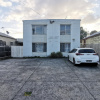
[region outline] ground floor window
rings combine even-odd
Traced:
[[[47,44],[45,43],[32,43],[32,52],[47,52]]]
[[[70,43],[60,43],[60,52],[67,52],[67,54],[70,50]]]

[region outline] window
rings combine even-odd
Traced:
[[[61,43],[60,46],[60,51],[63,52],[69,52],[70,50],[70,43]]]
[[[45,43],[32,43],[32,52],[46,52],[47,50],[47,44]]]
[[[32,25],[32,32],[33,36],[35,34],[43,35],[41,34],[47,34],[47,26],[45,25]]]
[[[76,49],[74,49],[69,52],[70,53],[74,53],[78,50]]]
[[[71,32],[71,25],[60,25],[60,35],[64,35],[68,34],[68,36]]]
[[[96,52],[92,49],[83,49],[79,50],[79,53],[94,53]]]
[[[13,45],[13,42],[10,42],[10,45]]]

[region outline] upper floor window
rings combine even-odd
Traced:
[[[71,33],[71,25],[60,25],[60,35],[68,35],[66,34],[70,35]]]
[[[32,25],[32,33],[33,35],[36,34],[40,35],[45,34],[47,34],[47,26],[45,25]]]

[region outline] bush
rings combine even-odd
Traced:
[[[62,58],[63,56],[64,55],[60,52],[58,52],[56,53],[57,57],[58,58]]]
[[[52,58],[56,58],[56,53],[54,52],[52,52],[50,56]]]
[[[50,56],[52,58],[59,58],[63,57],[63,54],[60,52],[54,53],[56,52],[52,52]]]

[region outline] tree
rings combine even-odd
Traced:
[[[82,39],[86,37],[88,33],[88,32],[83,29],[83,27],[80,27],[80,39]]]
[[[98,31],[94,30],[90,32],[90,36],[91,35],[97,32]]]

